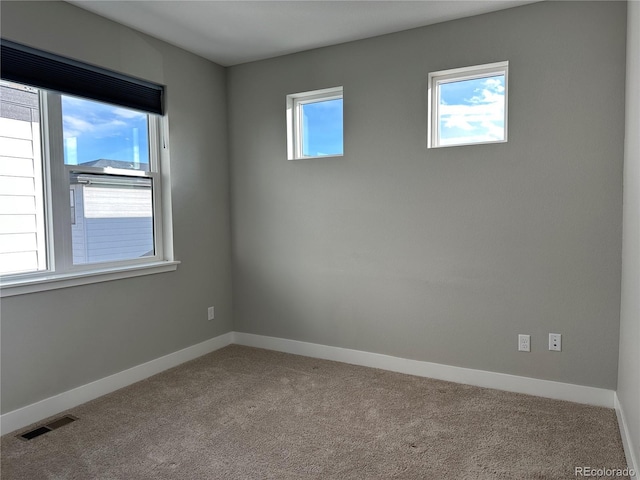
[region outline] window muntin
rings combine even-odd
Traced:
[[[438,72],[429,74],[429,115],[428,144],[429,148],[461,145],[507,142],[507,121],[508,61],[493,64],[476,66]]]
[[[80,99],[28,87],[37,97],[42,119],[41,128],[35,128],[43,142],[43,159],[31,163],[39,164],[40,181],[44,185],[46,204],[40,211],[28,218],[20,217],[15,201],[12,207],[2,200],[3,191],[0,186],[0,209],[15,219],[12,232],[6,231],[12,222],[3,222],[4,227],[0,229],[0,262],[4,256],[3,245],[7,249],[19,243],[25,247],[38,247],[38,269],[26,252],[15,252],[11,271],[4,267],[0,273],[5,279],[21,277],[27,279],[43,273],[67,273],[89,269],[142,264],[163,260],[161,194],[159,168],[159,122],[157,116],[90,100]],[[44,225],[37,240],[22,238],[33,230],[33,223]],[[0,173],[11,163],[3,156],[0,160]],[[15,125],[15,119],[2,118],[3,128],[7,122]],[[72,137],[74,141],[75,152],[69,147]],[[20,152],[28,150],[22,146]]]
[[[343,87],[337,87],[328,89],[300,93],[287,96],[288,150],[288,158],[291,160],[295,159],[314,158],[343,155]]]

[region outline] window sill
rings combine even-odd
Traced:
[[[334,155],[326,155],[314,156],[292,157],[287,159],[291,161],[300,160],[306,160],[321,159],[340,158],[344,156],[344,154],[336,154]]]
[[[6,280],[0,280],[0,298],[57,289],[103,282],[147,275],[162,273],[176,270],[180,261],[163,261],[147,264],[143,264],[130,266],[98,269],[88,271],[58,274],[50,274],[36,277]]]
[[[429,145],[427,149],[438,149],[456,147],[470,146],[483,145],[490,145],[508,143],[508,140],[504,140],[486,141],[482,141],[466,143],[443,144],[433,145]]]

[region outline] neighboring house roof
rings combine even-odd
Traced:
[[[125,161],[108,159],[99,159],[93,161],[82,163],[82,166],[94,167],[105,168],[109,167],[114,168],[125,169],[148,170],[148,163],[139,163],[137,167],[134,167],[134,163],[129,161]]]

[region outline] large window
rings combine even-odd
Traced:
[[[3,288],[76,276],[101,275],[111,271],[149,268],[173,259],[164,246],[168,232],[165,228],[160,170],[161,166],[161,117],[147,109],[131,108],[126,101],[105,102],[90,93],[85,97],[74,94],[77,90],[72,88],[62,93],[36,85],[16,82],[10,65],[6,76],[4,60],[0,91],[0,272]]]
[[[429,73],[429,111],[428,148],[487,143],[507,142],[507,104],[508,82],[508,62],[497,63]]]
[[[343,155],[343,91],[342,86],[328,89],[287,95],[288,148],[288,156],[289,160]]]

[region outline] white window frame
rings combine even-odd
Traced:
[[[286,99],[287,103],[287,144],[288,160],[341,157],[344,155],[344,131],[343,134],[343,153],[339,154],[310,156],[303,155],[302,111],[302,107],[306,104],[332,100],[343,99],[343,86],[287,95]]]
[[[506,143],[508,139],[508,79],[509,61],[502,61],[493,63],[432,72],[428,76],[428,127],[427,131],[428,143],[428,148],[440,148],[470,145],[476,145],[500,143]],[[499,75],[504,75],[505,80],[504,111],[504,139],[500,140],[462,143],[444,145],[440,144],[439,119],[440,91],[439,86],[443,84],[488,77],[496,76]]]
[[[41,161],[44,189],[44,213],[47,266],[46,270],[12,274],[0,275],[0,297],[4,297],[73,286],[170,271],[175,270],[180,262],[174,260],[172,244],[172,226],[170,202],[170,182],[162,166],[168,162],[168,145],[166,131],[166,118],[147,113],[149,134],[149,171],[68,165],[64,164],[61,94],[39,88],[41,145]],[[117,175],[135,178],[149,178],[152,182],[154,255],[125,260],[74,265],[71,238],[70,176],[72,172],[103,175]]]

